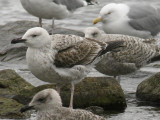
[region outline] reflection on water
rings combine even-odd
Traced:
[[[139,101],[137,101],[135,95],[136,89],[139,83],[151,75],[159,70],[158,68],[154,68],[150,66],[148,66],[143,68],[139,71],[133,74],[121,77],[121,85],[125,93],[127,102],[127,107],[124,112],[105,115],[110,120],[160,120],[160,108],[143,105],[139,105]],[[81,30],[89,26],[93,26],[92,23],[93,19],[98,15],[99,11],[103,5],[104,6],[107,2],[108,4],[110,0],[99,0],[101,4],[100,5],[85,7],[86,8],[81,8],[74,13],[71,17],[63,20],[55,21],[57,22],[55,24],[59,27],[64,27],[74,29]],[[22,7],[19,0],[0,0],[0,25],[13,21],[22,20],[32,20],[36,21],[39,20],[35,17],[27,13]],[[22,65],[8,64],[0,63],[0,69],[12,68],[28,81],[35,85],[36,86],[40,84],[45,84],[42,82],[37,82],[37,79],[33,76],[31,76],[29,71],[28,70],[26,65]],[[150,2],[155,5],[160,6],[160,1],[158,0],[151,0],[153,1],[147,0],[138,0],[136,1],[140,3],[145,2]],[[98,76],[102,74],[100,74],[94,71],[89,75],[92,76]],[[44,20],[45,23],[50,23],[51,25],[51,20]],[[123,0],[121,0],[112,0],[112,2],[119,2]],[[97,27],[101,27],[101,24],[98,24]],[[130,1],[134,2],[137,0],[131,0]],[[33,117],[31,119],[35,118],[33,113]]]

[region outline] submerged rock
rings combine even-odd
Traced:
[[[17,63],[26,63],[25,60],[25,56],[27,47],[23,44],[11,45],[11,40],[15,38],[22,37],[25,32],[29,29],[33,27],[37,27],[39,24],[38,22],[28,21],[18,21],[10,23],[9,23],[5,25],[1,25],[0,28],[0,61],[6,62]],[[84,33],[83,33],[79,31],[73,30],[62,28],[55,28],[53,34],[74,34],[80,36],[84,36]],[[44,24],[43,27],[49,31],[51,34],[51,26],[47,24]]]
[[[155,102],[159,103],[160,99],[160,72],[159,72],[145,80],[139,84],[137,89],[136,96],[140,99],[146,101]]]

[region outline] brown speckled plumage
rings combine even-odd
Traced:
[[[77,109],[73,109],[62,107],[58,107],[56,108],[55,106],[54,110],[47,111],[43,112],[39,112],[37,115],[37,117],[38,115],[37,120],[106,120],[106,119],[100,116],[96,115],[91,112],[85,110]]]
[[[124,75],[133,72],[141,67],[147,63],[151,59],[154,57],[155,57],[160,54],[159,51],[159,49],[156,44],[157,40],[155,39],[143,39],[136,37],[123,35],[113,34],[101,34],[101,32],[96,28],[92,27],[85,29],[85,37],[93,38],[104,42],[113,41],[123,41],[123,45],[120,47],[106,54],[105,58],[104,58],[96,65],[96,69],[104,74],[110,75],[113,76]]]
[[[56,48],[58,51],[58,53],[56,54],[54,63],[56,67],[64,67],[69,68],[67,67],[72,67],[75,65],[87,65],[91,63],[98,57],[104,54],[109,51],[111,51],[116,48],[121,46],[119,45],[121,45],[123,41],[106,42],[107,44],[104,43],[104,42],[93,39],[87,38],[83,38],[73,35],[60,35],[56,34],[58,35],[52,35],[53,41],[54,43],[54,40],[58,41],[56,44]]]
[[[79,109],[75,109],[67,108],[62,106],[61,98],[57,92],[53,89],[46,89],[39,92],[34,96],[32,100],[29,104],[29,105],[23,108],[22,107],[23,111],[24,112],[32,108],[36,109],[37,111],[37,120],[106,120],[106,119],[100,116],[96,115],[91,112],[85,110]]]

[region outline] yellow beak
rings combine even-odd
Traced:
[[[99,18],[94,19],[93,24],[96,24],[104,19],[100,18],[102,17],[97,17]]]

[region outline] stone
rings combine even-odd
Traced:
[[[125,108],[126,107],[126,103],[124,94],[122,89],[118,82],[115,79],[107,77],[87,77],[81,82],[77,84],[76,84],[75,88],[74,101],[74,108],[85,108],[91,106],[99,106],[105,109],[116,109],[121,110]],[[34,88],[30,90],[24,90],[18,95],[14,97],[14,99],[23,104],[28,104],[34,95],[35,94],[39,91],[48,88],[54,88],[55,90],[55,85],[51,84],[47,85],[44,85]],[[70,85],[63,85],[61,89],[61,96],[63,104],[63,106],[67,107],[69,106],[70,96]]]
[[[5,70],[1,70],[0,73],[0,98],[3,97],[7,98],[11,98],[16,95],[20,94],[20,91],[30,89],[31,89],[35,86],[33,86],[29,83],[27,82],[17,74],[14,70],[7,69]]]
[[[8,118],[13,119],[24,118],[29,117],[29,114],[23,114],[19,111],[24,105],[20,103],[15,100],[12,99],[14,96],[20,94],[20,91],[23,90],[32,89],[33,87],[32,85],[27,82],[17,74],[14,70],[7,69],[5,70],[1,70],[0,73],[0,118]]]
[[[26,115],[21,113],[20,110],[23,106],[24,107],[25,106],[12,99],[6,98],[0,98],[0,118],[6,118],[13,119],[14,118],[15,119],[26,118],[28,114],[26,114]]]
[[[125,109],[126,105],[125,97],[122,89],[120,85],[115,79],[108,77],[87,77],[81,82],[77,84],[76,84],[75,88],[74,103],[74,108],[84,108],[92,106],[98,106],[104,109],[121,110]],[[35,87],[29,83],[27,82],[17,74],[14,70],[7,69],[5,70],[1,70],[0,73],[0,118],[13,118],[11,119],[25,118],[29,116],[27,113],[23,114],[19,112],[20,108],[29,103],[34,95],[38,92],[42,90],[47,88],[51,88],[55,89],[55,85],[53,84],[42,85],[37,87]],[[66,84],[68,85],[63,85],[61,89],[61,95],[63,106],[69,107],[70,95],[70,84]],[[103,111],[94,107],[93,109],[92,110],[98,112],[96,113]]]
[[[138,85],[136,93],[137,98],[141,99],[140,100],[153,102],[158,103],[159,103],[160,99],[160,72],[158,73],[157,73],[154,75],[153,75],[147,79],[143,81]]]

